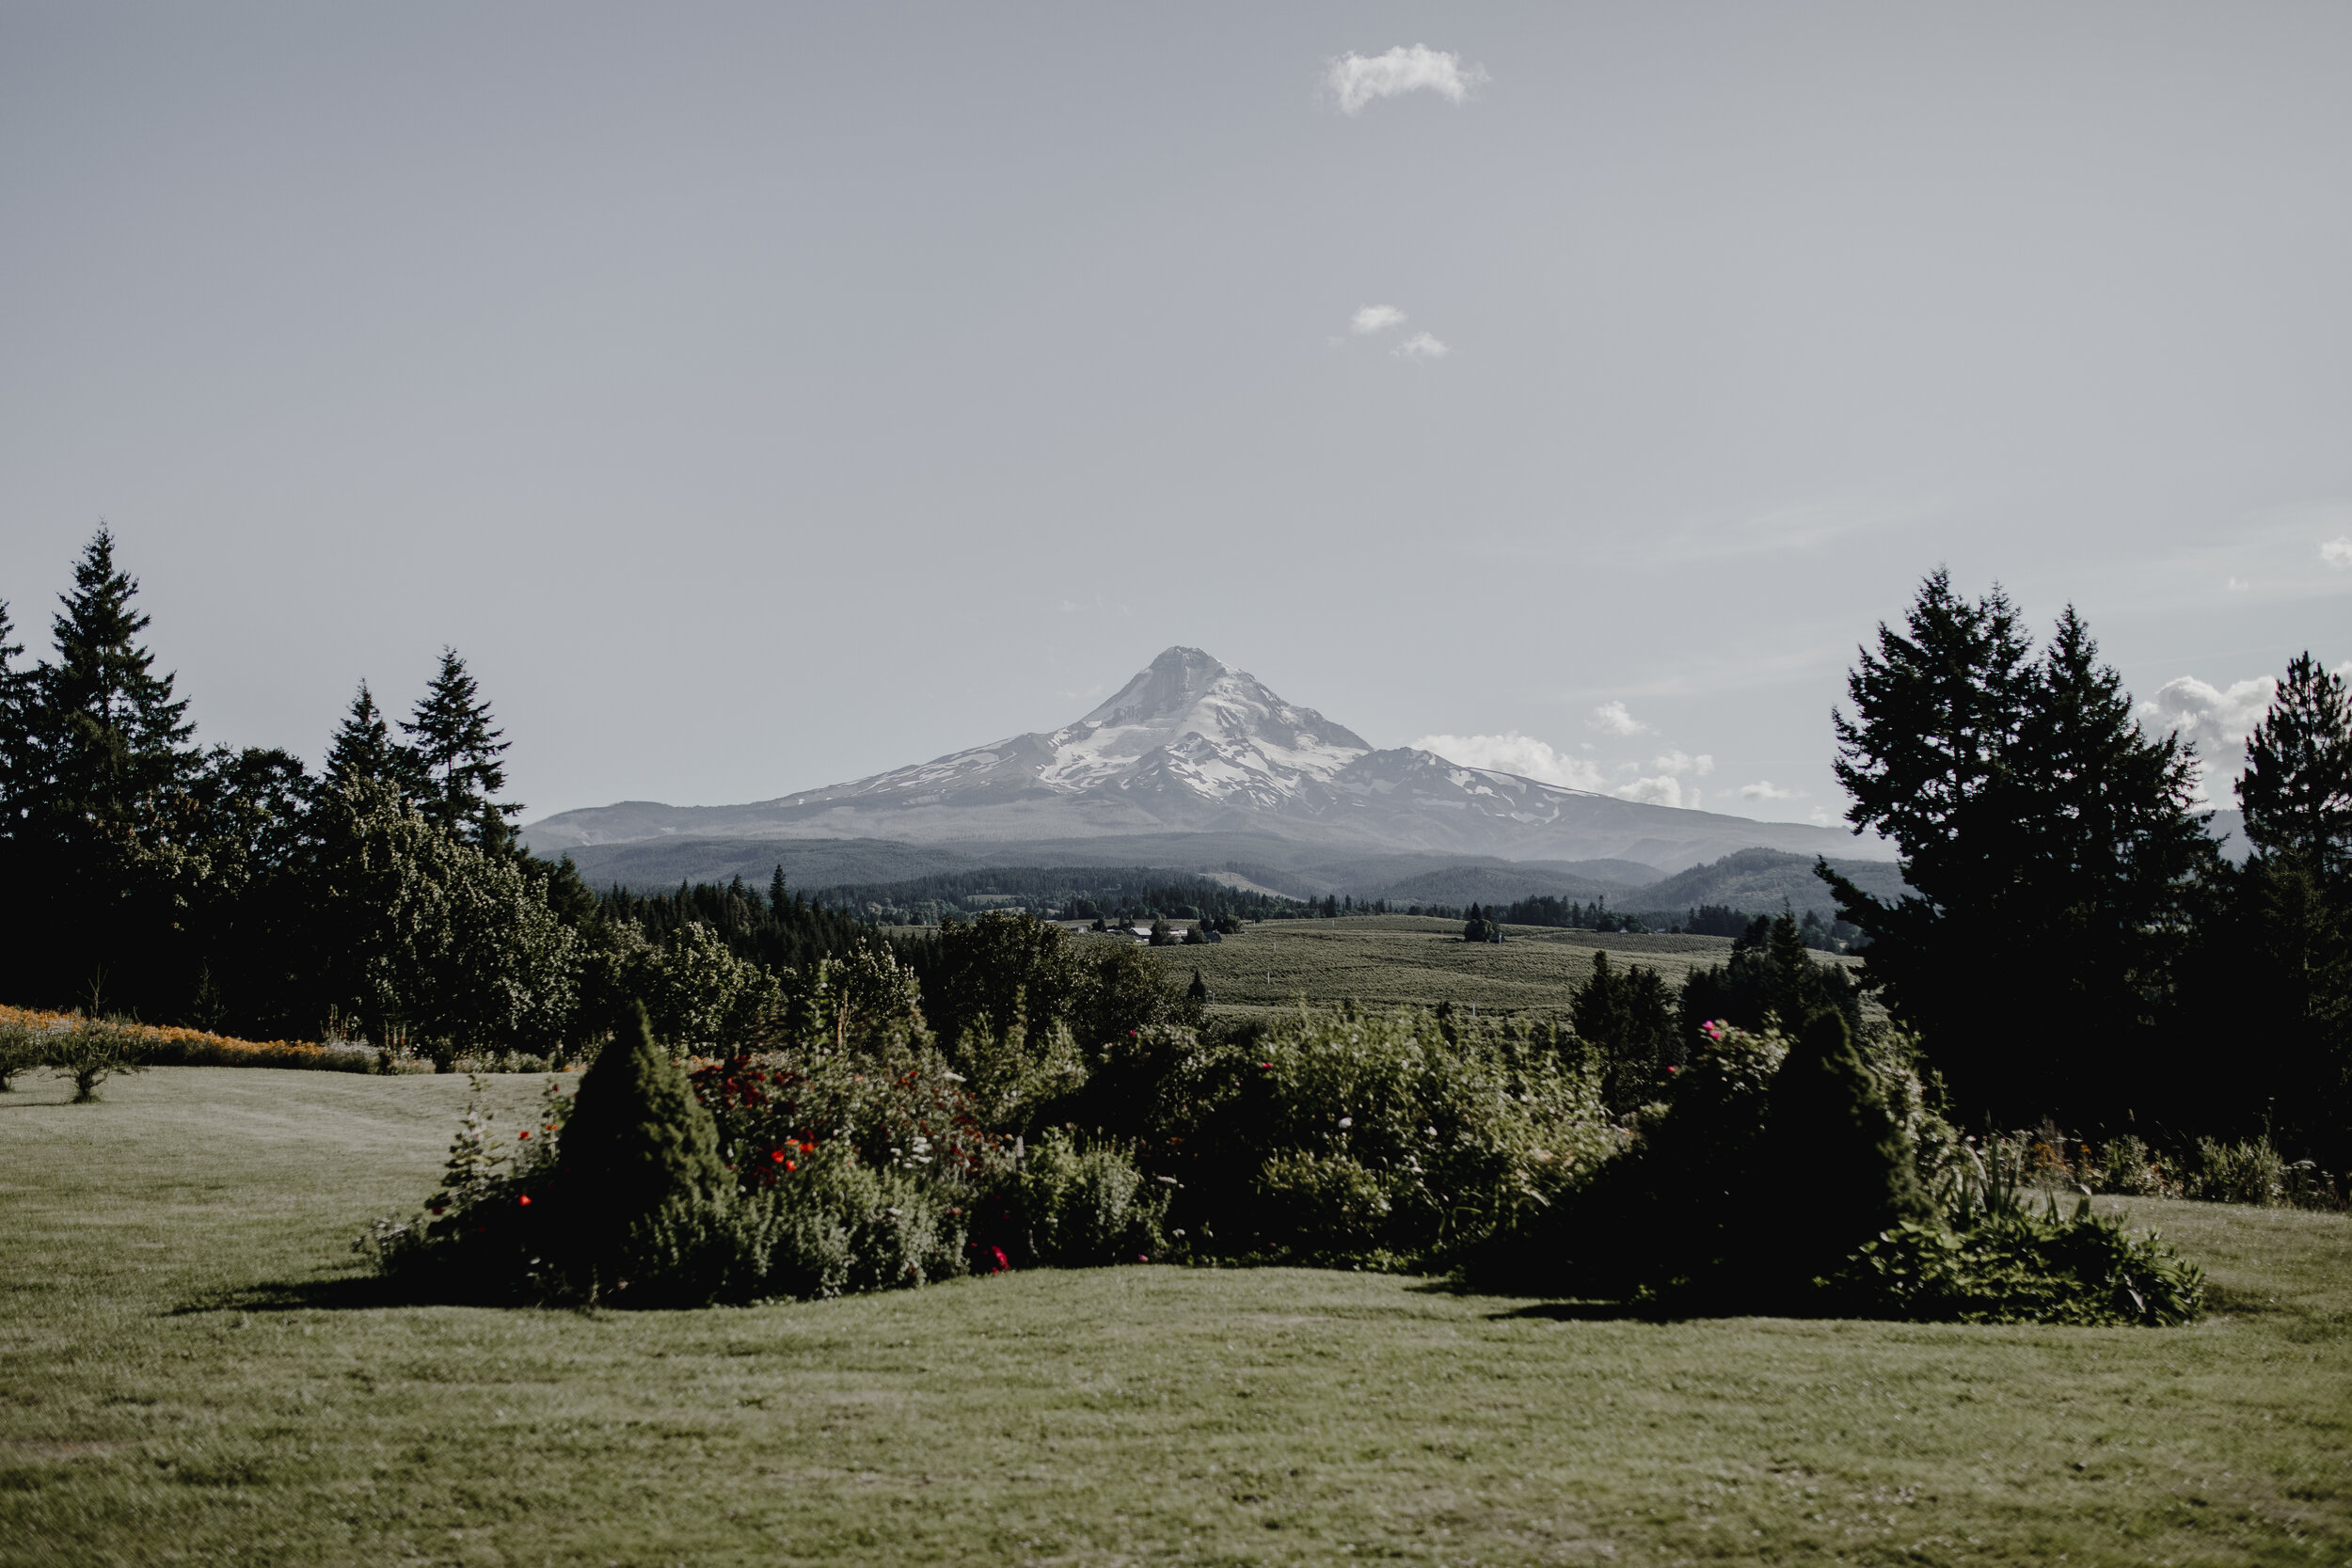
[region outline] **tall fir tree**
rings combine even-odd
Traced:
[[[2214,847],[2188,806],[2193,758],[2175,739],[2148,740],[2133,723],[2129,698],[2071,607],[2043,657],[2032,658],[2014,608],[1998,590],[1972,603],[1959,596],[1941,569],[1923,584],[1901,636],[1882,626],[1878,651],[1866,650],[1848,685],[1856,715],[1836,714],[1839,779],[1852,796],[1848,820],[1895,838],[1912,895],[1891,904],[1866,894],[1825,865],[1818,870],[1838,892],[1842,913],[1870,935],[1864,974],[1904,1021],[1920,1029],[1963,1115],[2016,1125],[2051,1114],[2086,1127],[2124,1120],[2149,1098],[2134,1062],[2161,1047],[2200,891],[2215,871]]]
[[[511,848],[515,837],[510,817],[523,809],[519,804],[496,801],[493,798],[505,787],[505,769],[500,758],[511,746],[491,721],[491,708],[454,648],[444,648],[440,669],[411,718],[402,723],[427,784],[419,807],[429,822],[466,841],[490,850]]]
[[[201,763],[172,674],[156,673],[154,657],[140,639],[151,619],[134,605],[139,584],[116,564],[112,533],[103,526],[87,546],[52,625],[57,659],[33,673],[15,769],[19,939],[5,944],[12,995],[65,1002],[101,986],[117,1005],[170,1008],[188,977],[186,912],[205,868],[202,816],[193,789]]]
[[[428,784],[421,759],[414,751],[392,740],[389,726],[363,679],[345,716],[332,737],[324,771],[324,781],[328,787],[342,788],[361,780],[381,779],[394,784],[405,800],[414,801],[423,794]]]
[[[2298,858],[2324,880],[2340,883],[2352,876],[2352,694],[2344,676],[2328,672],[2307,651],[2292,661],[2271,706],[2249,740],[2246,770],[2236,785],[2249,840],[2264,855]]]

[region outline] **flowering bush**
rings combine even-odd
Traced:
[[[1025,1261],[1067,1267],[1149,1261],[1166,1250],[1163,1224],[1174,1185],[1172,1178],[1149,1179],[1136,1165],[1130,1149],[1111,1142],[1085,1148],[1062,1129],[1048,1130],[1026,1153],[1010,1186],[1018,1204],[1012,1217],[1020,1229]]]
[[[269,1067],[365,1072],[376,1069],[376,1053],[371,1047],[348,1045],[319,1045],[280,1040],[258,1043],[180,1026],[160,1026],[117,1022],[136,1043],[139,1059],[149,1066]],[[82,1015],[0,1006],[0,1030],[21,1028],[37,1038],[70,1033],[80,1026]]]
[[[485,1302],[548,1299],[564,1293],[549,1233],[548,1194],[555,1175],[558,1142],[573,1103],[556,1081],[548,1083],[537,1117],[515,1129],[495,1128],[481,1110],[482,1078],[474,1074],[470,1099],[453,1138],[439,1185],[420,1212],[405,1218],[389,1215],[376,1220],[354,1242],[354,1248],[395,1284],[465,1300]]]
[[[0,1013],[0,1092],[7,1092],[13,1088],[12,1079],[24,1070],[43,1065],[46,1054],[44,1042],[31,1025],[20,1019]]]

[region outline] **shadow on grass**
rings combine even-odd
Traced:
[[[413,1290],[371,1275],[346,1275],[304,1281],[274,1281],[207,1291],[170,1308],[172,1317],[222,1312],[267,1313],[272,1312],[359,1310],[430,1304]]]
[[[1661,1323],[1688,1321],[1692,1315],[1687,1311],[1670,1311],[1655,1306],[1599,1299],[1571,1299],[1527,1301],[1512,1292],[1482,1290],[1452,1278],[1425,1279],[1407,1288],[1417,1293],[1522,1301],[1522,1306],[1486,1312],[1486,1321],[1540,1320],[1601,1322],[1615,1321]]]

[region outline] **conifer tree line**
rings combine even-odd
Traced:
[[[52,656],[32,661],[8,605],[0,601],[0,996],[18,1004],[122,1014],[259,1037],[317,1038],[323,1029],[445,1055],[457,1048],[545,1051],[601,1035],[641,995],[674,1031],[713,1026],[713,1013],[756,1006],[778,974],[867,942],[865,927],[772,886],[764,896],[737,888],[684,890],[674,900],[593,895],[571,864],[532,859],[516,842],[501,731],[475,677],[453,648],[405,719],[392,720],[362,681],[317,773],[285,749],[199,747],[173,673],[158,669],[135,578],[117,562],[113,536],[102,528],[85,549],[52,623]]]
[[[1916,1030],[1958,1112],[1973,1125],[2031,1126],[2045,1117],[2080,1134],[2260,1135],[2340,1172],[2352,1163],[2352,705],[2344,680],[2307,652],[2290,664],[2236,787],[2251,853],[2241,865],[2226,859],[2199,805],[2194,751],[2174,735],[2148,736],[2134,720],[2130,695],[2071,606],[2038,651],[2016,606],[2000,588],[1970,599],[1940,569],[1926,579],[1899,628],[1883,625],[1849,677],[1850,708],[1834,715],[1850,823],[1893,839],[1912,895],[1891,902],[1863,892],[1825,864],[1817,869],[1868,941],[1861,975],[1900,1021]]]

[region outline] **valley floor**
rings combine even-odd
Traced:
[[[34,1074],[0,1107],[0,1561],[32,1563],[1208,1563],[1693,1561],[2343,1563],[2352,1544],[2352,1219],[2150,1201],[2131,1206],[2212,1270],[2219,1309],[2188,1330],[2056,1330],[1754,1320],[1654,1323],[1574,1307],[1459,1295],[1421,1280],[1349,1274],[1135,1269],[1009,1275],[825,1304],[642,1315],[373,1307],[348,1289],[348,1241],[373,1214],[414,1206],[431,1186],[467,1088],[463,1080],[170,1068],[107,1085],[102,1105],[66,1105],[68,1085]],[[490,1093],[512,1115],[535,1101],[542,1080],[506,1077]]]

